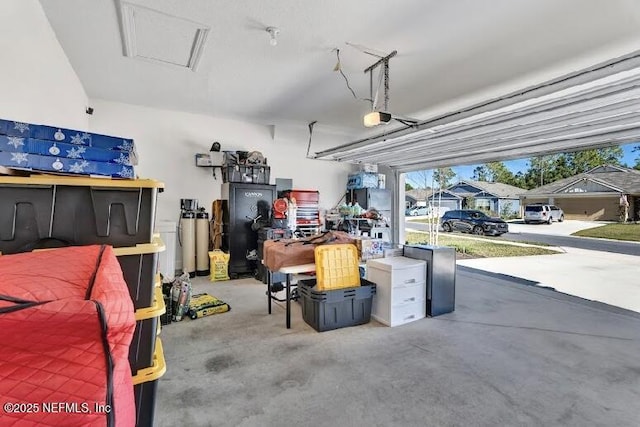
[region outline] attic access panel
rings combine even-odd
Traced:
[[[380,135],[363,139],[317,153],[314,158],[357,163],[376,163],[403,172],[425,169],[521,158],[545,154],[603,147],[633,142],[640,140],[640,55],[639,51],[502,97],[423,121],[414,126],[391,129]]]
[[[123,47],[124,54],[129,57],[179,66],[196,70],[198,65],[209,30],[209,26],[124,1],[119,1]]]

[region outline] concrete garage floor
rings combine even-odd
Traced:
[[[459,266],[457,277],[457,303],[456,312],[390,329],[374,321],[366,325],[319,333],[302,321],[300,307],[293,303],[292,330],[285,329],[284,307],[278,306],[268,316],[264,284],[249,279],[218,283],[194,280],[194,291],[206,291],[231,304],[232,311],[193,321],[189,319],[165,327],[161,333],[168,372],[159,380],[156,410],[156,426],[429,426],[598,425],[637,426],[640,413],[640,318],[639,314],[520,283]]]

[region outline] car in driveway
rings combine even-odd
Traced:
[[[499,218],[494,218],[487,215],[483,211],[464,209],[462,210],[452,210],[445,212],[441,219],[441,227],[446,232],[457,231],[479,235],[488,235],[499,236],[508,232],[508,224],[503,220]]]
[[[542,204],[530,204],[525,206],[524,215],[524,220],[525,224],[534,223],[545,223],[550,224],[554,221],[560,222],[564,222],[564,213],[562,209],[554,205]]]
[[[422,216],[429,215],[430,210],[428,207],[424,206],[419,206],[421,207],[415,207],[408,210],[407,214],[410,216]]]

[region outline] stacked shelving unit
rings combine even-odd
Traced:
[[[40,247],[103,245],[112,246],[135,311],[136,326],[129,348],[130,373],[133,374],[134,394],[138,427],[154,425],[155,399],[158,380],[166,371],[162,346],[158,334],[159,318],[165,311],[157,268],[159,253],[166,249],[162,240],[154,234],[157,196],[165,188],[163,183],[148,179],[110,180],[112,179],[48,175],[33,175],[29,177],[0,176],[0,253],[5,257]],[[69,269],[73,270],[74,259],[69,259]],[[57,378],[52,374],[50,381],[55,382]]]

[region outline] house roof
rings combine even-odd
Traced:
[[[431,193],[431,189],[412,189],[407,191],[406,190],[405,195],[410,197],[416,200],[426,200],[426,199]]]
[[[430,197],[435,193],[437,196],[438,191],[431,189],[413,189],[405,192],[405,195],[411,197],[416,200],[425,200]],[[442,196],[450,199],[452,198],[459,199],[462,197],[460,195],[452,192],[446,189],[442,189]]]
[[[520,195],[526,193],[527,190],[507,184],[495,182],[478,181],[470,180],[463,180],[449,188],[451,189],[457,185],[466,184],[478,188],[480,191],[473,193],[458,193],[456,194],[467,196],[474,196],[481,192],[485,192],[498,198],[514,199],[518,199]]]
[[[548,194],[560,194],[567,188],[577,183],[582,180],[588,180],[611,188],[612,191],[620,191],[630,194],[640,194],[640,171],[633,169],[612,165],[603,165],[586,172],[556,181],[528,191],[523,195],[530,196]]]

